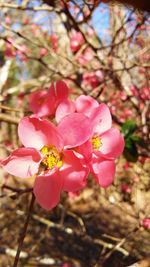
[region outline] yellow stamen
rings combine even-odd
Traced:
[[[48,148],[47,146],[43,146],[42,150],[41,148],[41,152],[44,156],[45,155],[47,154],[49,149]]]
[[[60,168],[62,165],[63,164],[62,159],[61,153],[59,152],[55,146],[45,146],[41,149],[41,153],[45,156],[44,157],[42,161],[42,163],[46,168],[47,169],[51,169],[55,167],[56,167]]]
[[[99,136],[93,136],[91,141],[93,149],[98,150],[99,150],[102,144],[101,140]]]

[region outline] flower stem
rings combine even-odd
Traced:
[[[20,234],[19,243],[18,241],[18,246],[14,262],[13,267],[17,267],[19,260],[20,255],[22,248],[25,236],[26,236],[27,229],[29,224],[29,222],[32,212],[35,199],[35,197],[33,193],[32,192],[32,196],[29,208],[25,222],[24,226],[22,230],[22,233]]]

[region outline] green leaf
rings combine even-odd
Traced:
[[[125,139],[125,144],[124,155],[127,160],[132,162],[136,162],[138,159],[138,153],[137,148],[134,141],[129,137],[130,138]]]
[[[144,140],[145,139],[143,139],[140,137],[136,135],[132,135],[130,138],[136,143],[140,146],[144,148],[147,148],[147,146]]]
[[[137,126],[135,122],[131,120],[127,120],[123,125],[122,127],[122,131],[125,137],[129,137],[131,135],[137,130]]]

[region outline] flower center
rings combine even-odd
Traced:
[[[43,146],[42,150],[41,148],[41,153],[42,153],[44,157],[42,161],[42,163],[46,168],[47,169],[51,169],[55,167],[61,168],[59,167],[61,167],[63,163],[62,160],[62,156],[60,152],[59,152],[55,146]]]
[[[95,150],[99,150],[102,144],[101,140],[99,136],[93,136],[91,141],[93,149]]]

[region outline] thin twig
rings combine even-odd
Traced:
[[[17,251],[14,262],[13,267],[17,267],[19,259],[23,244],[25,236],[26,236],[27,229],[29,224],[29,222],[33,208],[34,203],[35,199],[35,197],[33,193],[32,192],[32,196],[30,204],[29,209],[25,223],[21,234],[20,237],[18,245]]]
[[[0,121],[2,121],[14,124],[18,124],[20,120],[20,118],[14,117],[11,116],[6,114],[0,113]]]

